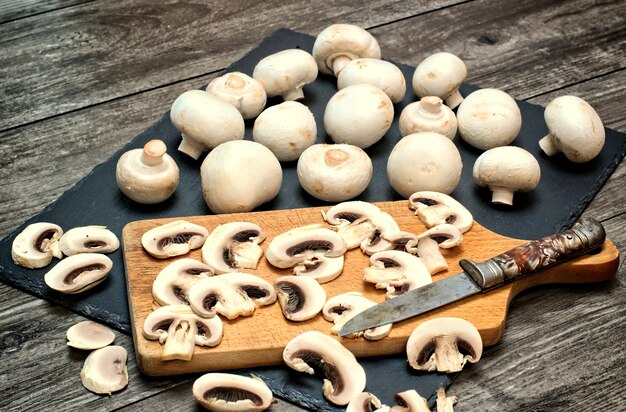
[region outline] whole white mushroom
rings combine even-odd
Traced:
[[[377,87],[386,93],[393,103],[399,103],[404,98],[406,91],[406,82],[403,74],[397,66],[390,62],[384,60],[369,58],[362,58],[349,61],[343,68],[337,78],[337,86],[339,90],[352,85],[359,84],[370,84]]]
[[[255,67],[253,73],[253,77],[263,85],[268,97],[271,97],[280,95],[285,101],[294,100],[304,99],[303,86],[312,82],[317,78],[318,72],[318,68],[315,59],[310,54],[303,50],[297,49],[287,49],[268,56],[259,61]]]
[[[459,91],[459,87],[461,86],[467,75],[467,69],[463,61],[457,56],[451,53],[445,52],[439,52],[426,57],[416,68],[412,80],[412,85],[415,92],[419,97],[432,96],[436,96],[444,100],[446,105],[452,109],[456,108],[463,100],[463,98]]]
[[[399,120],[399,126],[400,132],[402,137],[415,133],[428,131],[439,133],[446,136],[452,140],[455,140],[457,129],[457,120],[455,114],[448,106],[444,105],[442,100],[436,96],[424,96],[420,101],[409,104],[402,111]]]
[[[235,106],[245,119],[253,118],[259,115],[266,105],[267,96],[263,85],[259,82],[246,74],[239,72],[231,72],[212,80],[207,86],[206,91],[213,94],[222,100]]]

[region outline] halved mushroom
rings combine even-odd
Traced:
[[[147,252],[154,257],[160,259],[165,259],[170,257],[183,255],[194,249],[201,247],[205,242],[209,234],[207,229],[199,225],[182,220],[177,220],[156,227],[145,232],[141,239],[142,245]]]
[[[273,399],[273,394],[266,384],[260,378],[252,377],[252,378],[239,375],[224,373],[208,373],[203,375],[194,381],[192,392],[198,403],[210,411],[263,411],[271,406]]]
[[[440,248],[448,249],[460,245],[463,239],[461,231],[456,227],[450,224],[439,224],[417,236],[417,243],[410,241],[405,246],[407,251],[420,257],[431,275],[448,269],[447,262],[441,253]]]
[[[335,339],[323,333],[316,331],[307,331],[290,340],[283,350],[283,360],[292,369],[313,375],[317,369],[324,377],[323,390],[324,396],[331,402],[337,405],[346,405],[365,388],[366,380],[366,373],[353,354]]]
[[[68,341],[67,345],[78,349],[91,350],[102,348],[112,343],[115,338],[114,332],[107,326],[88,320],[77,323],[67,330],[66,335]]]
[[[127,352],[122,346],[108,346],[93,351],[87,357],[80,374],[82,383],[85,388],[97,394],[109,394],[124,389],[128,384],[128,375],[126,363],[127,357]]]
[[[326,301],[326,293],[317,280],[309,277],[295,276],[281,276],[275,280],[275,287],[277,294],[278,301],[286,318],[292,321],[302,321],[314,318],[317,314],[321,312]]]
[[[201,279],[212,276],[214,273],[212,268],[194,259],[184,258],[173,262],[160,271],[155,279],[152,286],[152,295],[157,302],[162,305],[188,304],[188,293],[191,286]]]
[[[146,318],[143,325],[143,336],[148,340],[158,340],[163,345],[161,359],[166,360],[178,359],[183,360],[191,360],[196,345],[214,347],[222,341],[223,329],[221,318],[217,317],[207,319],[200,317],[192,311],[188,305],[168,305],[159,308],[149,314]]]
[[[362,392],[362,393],[353,398],[348,405],[345,412],[389,412],[390,410],[389,406],[383,404],[376,396],[369,392]]]
[[[63,234],[59,241],[59,248],[62,253],[67,256],[71,256],[80,253],[94,252],[95,253],[109,253],[119,249],[119,240],[115,234],[103,226],[85,226],[71,229]]]
[[[41,268],[50,264],[52,260],[53,256],[61,259],[63,256],[58,247],[58,242],[63,233],[62,228],[55,224],[44,222],[37,222],[29,225],[21,232],[16,236],[12,244],[12,259],[15,264],[28,268]]]
[[[407,292],[432,282],[431,274],[426,266],[421,259],[407,252],[392,250],[375,253],[370,258],[370,266],[364,269],[364,280],[370,283],[374,283],[376,288],[387,290],[386,297],[389,299],[403,294]]]
[[[327,321],[334,322],[331,332],[337,335],[345,323],[350,319],[359,313],[377,304],[365,297],[359,292],[349,292],[340,295],[334,296],[326,302],[322,311],[323,316]],[[351,338],[356,338],[362,336],[368,340],[380,340],[389,334],[391,330],[392,324],[388,324],[347,335],[344,337]]]
[[[406,351],[409,363],[416,370],[438,371],[451,373],[461,371],[467,361],[474,363],[481,358],[483,346],[481,337],[475,326],[465,319],[449,317],[443,317],[425,321],[414,329],[409,338],[406,347]]]
[[[416,390],[412,390],[414,389],[401,392],[394,394],[394,399],[397,405],[391,408],[391,412],[430,412],[431,410],[426,399],[419,395]]]
[[[453,407],[458,401],[458,397],[453,395],[454,396],[446,396],[445,389],[440,387],[437,392],[437,412],[454,412]]]
[[[429,191],[420,191],[412,194],[409,198],[409,208],[413,210],[420,220],[429,228],[439,224],[446,223],[454,225],[463,233],[467,232],[471,227],[473,223],[473,216],[463,205],[450,196],[442,193]]]
[[[243,268],[252,269],[256,269],[259,260],[263,254],[263,250],[259,245],[265,238],[265,234],[259,226],[253,223],[247,222],[231,222],[220,225],[212,231],[202,248],[202,258],[205,263],[214,269],[215,273],[219,274],[241,270]]]
[[[57,291],[68,294],[74,294],[83,292],[96,286],[106,279],[112,267],[113,263],[108,257],[103,254],[95,253],[82,253],[76,255],[70,256],[62,260],[44,275],[44,282],[51,288]]]

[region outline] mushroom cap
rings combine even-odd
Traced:
[[[584,100],[575,96],[560,96],[550,102],[544,111],[544,117],[550,133],[545,139],[540,140],[539,144],[546,154],[551,155],[559,151],[563,153],[571,161],[578,163],[590,161],[598,155],[604,146],[605,138],[605,131],[602,121],[594,109]]]
[[[41,268],[50,264],[54,255],[61,260],[63,256],[58,247],[58,241],[63,236],[63,231],[61,227],[55,224],[46,222],[37,222],[29,225],[20,232],[13,240],[11,252],[13,262],[17,265],[29,268]]]
[[[253,73],[253,78],[261,83],[269,97],[280,95],[286,100],[293,100],[300,99],[304,97],[301,90],[304,85],[311,83],[317,78],[318,68],[315,60],[312,55],[303,50],[297,49],[288,49],[267,56],[259,61],[255,67]]]
[[[327,133],[335,143],[348,143],[364,149],[379,141],[387,132],[393,122],[394,110],[393,103],[385,92],[376,87],[369,84],[357,84],[341,89],[329,99],[324,112],[324,125]]]
[[[200,172],[204,198],[209,208],[215,213],[230,213],[247,212],[274,198],[279,193],[282,181],[282,171],[280,163],[274,154],[267,148],[260,143],[244,140],[225,142],[210,152],[202,163]]]
[[[103,226],[84,226],[71,229],[63,234],[60,239],[58,245],[60,250],[64,255],[69,256],[79,253],[93,252],[98,253],[109,253],[119,249],[119,240],[115,234]]]
[[[253,78],[242,72],[231,72],[218,77],[212,80],[207,86],[206,91],[213,94],[222,100],[233,105],[241,114],[244,119],[249,119],[258,116],[263,110],[266,104],[267,95],[262,84]]]
[[[316,38],[312,51],[314,57],[320,72],[326,74],[338,76],[345,65],[349,60],[360,58],[368,58],[381,59],[381,53],[380,46],[374,37],[364,29],[358,26],[349,24],[334,24],[321,31]]]
[[[399,126],[400,132],[403,137],[413,133],[424,132],[433,132],[441,134],[447,137],[451,140],[455,140],[457,129],[457,120],[455,114],[448,106],[444,105],[442,100],[438,97],[434,96],[425,96],[420,101],[409,104],[402,111],[399,120]]]
[[[194,224],[184,220],[176,220],[156,227],[147,231],[142,235],[141,242],[145,251],[155,258],[164,259],[175,256],[183,255],[194,249],[201,247],[206,240],[209,234],[208,230],[200,225]]]
[[[457,186],[461,178],[462,162],[459,151],[453,142],[445,136],[432,132],[420,132],[403,137],[394,147],[388,158],[387,167],[388,178],[392,187],[402,196],[407,198],[416,191],[435,191],[447,194],[451,193]]]
[[[353,398],[348,404],[345,412],[389,412],[390,408],[382,403],[376,396],[369,392],[363,392]]]
[[[236,411],[261,411],[265,410],[271,406],[273,399],[273,395],[271,391],[268,387],[261,379],[225,373],[207,373],[195,380],[192,389],[193,395],[197,402],[208,410],[221,412]]]
[[[474,91],[466,97],[457,110],[458,131],[463,140],[474,147],[483,150],[510,144],[517,136],[521,129],[522,119],[520,110],[514,99],[504,91],[488,88]]]
[[[309,225],[295,228],[274,237],[267,248],[265,254],[269,263],[278,268],[289,268],[305,260],[315,256],[332,257],[338,257],[344,254],[346,250],[346,245],[342,238],[336,232],[318,225]]]
[[[220,225],[213,230],[202,247],[202,258],[205,263],[214,269],[216,274],[238,271],[243,268],[256,269],[259,260],[263,254],[263,250],[259,245],[265,238],[265,234],[259,225],[249,222],[228,222]]]
[[[477,185],[484,187],[489,187],[493,194],[492,203],[512,205],[513,192],[518,191],[525,192],[533,190],[539,183],[541,174],[539,163],[533,155],[524,149],[513,146],[504,146],[487,150],[478,157],[473,168],[473,178]]]
[[[278,300],[285,318],[292,321],[302,321],[314,318],[317,314],[321,312],[326,301],[326,292],[315,278],[301,276],[289,275],[277,278],[274,283]]]
[[[83,386],[87,389],[98,394],[109,394],[124,389],[128,384],[128,375],[126,363],[127,357],[127,352],[125,348],[113,345],[115,346],[108,346],[92,351],[86,358],[82,369],[80,375]]]
[[[462,204],[450,196],[439,192],[427,191],[420,191],[412,194],[409,198],[409,208],[413,210],[420,220],[429,228],[444,223],[451,224],[455,226],[463,233],[467,232],[472,226],[473,222],[473,216]]]
[[[386,295],[388,299],[395,297],[432,282],[431,276],[427,268],[421,259],[407,252],[394,250],[388,250],[375,253],[370,258],[370,267],[364,268],[364,281],[375,284],[375,288],[388,290]]]
[[[108,275],[112,267],[113,263],[106,255],[97,253],[83,253],[71,256],[63,259],[44,275],[44,281],[50,288],[62,293],[73,294],[80,293],[92,288],[104,281]]]
[[[361,312],[376,305],[377,303],[365,297],[359,292],[347,292],[333,297],[327,300],[322,311],[323,316],[327,321],[334,322],[331,332],[337,336],[340,330],[347,321]],[[380,340],[389,334],[391,330],[392,324],[388,324],[366,330],[357,332],[346,336],[348,338],[355,338],[362,336],[368,340]]]
[[[314,144],[306,149],[301,155],[297,165],[297,173],[299,181],[304,190],[315,198],[326,201],[339,202],[356,197],[364,191],[371,181],[373,169],[371,158],[361,148],[348,144]]]
[[[67,330],[66,335],[68,341],[67,345],[78,349],[91,350],[102,348],[112,343],[115,338],[115,334],[111,329],[104,325],[88,320],[77,323]]]
[[[268,108],[259,115],[254,123],[252,135],[254,141],[262,144],[271,150],[279,161],[290,161],[298,159],[303,151],[314,143],[317,137],[317,129],[315,120],[310,110],[304,105],[295,101],[287,101]]]
[[[201,153],[214,148],[224,142],[243,139],[245,128],[243,117],[235,107],[212,94],[201,90],[191,90],[183,93],[174,101],[170,113],[170,118],[173,124],[182,134],[183,140],[178,150],[197,160]]]
[[[393,103],[399,103],[403,99],[406,92],[406,82],[403,74],[397,66],[390,62],[383,60],[371,58],[360,58],[349,61],[344,67],[337,77],[337,88],[340,90],[346,87],[358,84],[369,84],[374,86],[386,93]]]
[[[467,76],[467,69],[463,61],[454,54],[446,52],[439,52],[426,57],[423,61],[419,63],[414,72],[412,80],[412,85],[415,92],[419,97],[432,96],[436,96],[444,100],[448,99],[454,92],[458,92],[459,88]],[[453,109],[458,103],[450,105]]]
[[[194,259],[186,258],[182,258],[171,263],[161,270],[155,279],[152,286],[152,295],[157,302],[162,305],[188,304],[188,293],[191,286],[199,280],[205,277],[213,276],[214,273],[212,268]]]
[[[324,376],[323,391],[326,398],[331,402],[337,405],[346,405],[365,388],[366,380],[365,371],[351,352],[335,339],[323,333],[316,331],[308,331],[298,335],[289,341],[283,351],[283,360],[291,368],[297,371],[312,374],[318,369]]]

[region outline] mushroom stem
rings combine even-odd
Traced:
[[[457,345],[457,339],[455,336],[445,335],[436,336],[436,343],[434,356],[436,361],[436,366],[438,371],[455,372],[461,371],[466,361],[464,356],[459,351]]]
[[[190,360],[194,352],[195,346],[194,337],[196,333],[195,329],[195,325],[186,320],[176,320],[169,329],[168,332],[168,336],[163,347],[162,354],[162,360],[168,360],[175,359]]]
[[[439,249],[439,245],[437,241],[428,237],[419,239],[416,249],[418,255],[426,266],[430,274],[432,274],[447,270],[448,266],[446,261]]]
[[[461,103],[464,99],[459,90],[455,89],[445,100],[445,104],[451,109],[453,109],[460,105]]]
[[[182,135],[182,140],[177,150],[188,155],[194,159],[197,160],[204,151],[204,147],[200,144],[198,144],[196,140],[188,138],[183,132]]]
[[[163,162],[163,156],[166,152],[167,148],[164,142],[155,138],[144,145],[143,150],[141,154],[141,161],[145,164],[149,166],[155,166]]]
[[[300,100],[304,98],[304,95],[302,87],[300,87],[293,90],[290,90],[286,92],[281,95],[284,101],[291,101]]]
[[[538,141],[539,144],[541,148],[548,156],[552,156],[559,152],[559,150],[555,145],[553,140],[553,136],[550,134],[547,135]]]
[[[420,99],[420,103],[419,107],[421,112],[426,115],[437,117],[441,117],[442,112],[441,107],[443,103],[441,99],[435,96],[427,96]]]
[[[348,63],[352,60],[351,58],[345,55],[342,55],[335,57],[333,61],[332,62],[333,71],[336,77],[338,76],[345,66]]]
[[[508,205],[512,205],[514,192],[510,188],[494,186],[491,186],[490,189],[492,192],[492,203]]]

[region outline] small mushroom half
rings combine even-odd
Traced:
[[[261,411],[265,410],[271,406],[273,399],[273,394],[266,384],[260,378],[224,373],[207,373],[195,380],[192,389],[193,395],[197,402],[208,410],[221,412],[236,411]]]
[[[111,253],[119,248],[119,240],[115,234],[103,226],[85,226],[71,229],[63,234],[59,241],[59,248],[64,255],[71,256],[80,253],[94,252],[95,253]]]
[[[243,269],[256,269],[259,260],[263,254],[263,250],[259,245],[265,238],[265,234],[261,228],[256,224],[248,222],[231,222],[222,224],[215,228],[208,237],[202,248],[202,258],[205,263],[213,268],[215,273],[219,274],[236,271]]]
[[[120,346],[106,346],[95,350],[87,356],[80,374],[82,383],[85,388],[97,394],[109,394],[124,389],[128,384],[128,375],[126,363],[127,359],[127,350]]]
[[[14,238],[11,251],[13,263],[28,268],[41,268],[50,264],[53,257],[62,258],[63,256],[58,247],[58,242],[63,234],[62,228],[56,224],[45,222],[37,222],[29,225]]]
[[[389,299],[401,295],[407,292],[432,282],[432,277],[426,266],[421,259],[407,252],[394,250],[377,252],[370,257],[370,266],[364,269],[364,281],[370,283],[374,283],[377,289],[387,289],[386,296]]]
[[[187,254],[190,250],[202,247],[206,240],[209,234],[207,229],[199,225],[182,220],[177,220],[156,227],[145,232],[141,239],[142,247],[152,256],[159,259],[164,259],[176,256]]]
[[[390,410],[389,406],[383,404],[376,396],[369,392],[362,392],[351,400],[347,407],[345,412],[389,412]]]
[[[337,336],[340,330],[347,321],[364,310],[376,305],[376,303],[365,297],[359,292],[348,292],[330,298],[326,303],[322,311],[323,316],[327,321],[334,322],[331,332]],[[368,340],[380,340],[389,334],[391,330],[392,324],[385,325],[361,331],[344,336],[348,338],[356,338],[362,336]]]
[[[283,351],[283,360],[292,369],[313,375],[317,371],[323,374],[323,392],[325,397],[335,405],[346,405],[366,387],[366,373],[353,354],[340,343],[329,335],[316,331],[307,331],[295,337],[288,342]]]
[[[443,317],[425,321],[414,329],[407,342],[406,351],[409,363],[414,369],[419,370],[446,372],[448,373],[461,371],[467,361],[474,363],[478,361],[482,354],[483,344],[479,332],[473,324],[463,318]]]
[[[152,294],[156,302],[162,305],[188,304],[188,295],[190,287],[201,279],[212,276],[214,273],[212,268],[194,259],[184,258],[172,262],[159,272],[152,285]]]
[[[221,319],[217,317],[206,319],[195,314],[188,305],[168,305],[159,308],[149,314],[144,321],[142,333],[147,340],[157,340],[163,345],[161,359],[166,360],[178,359],[183,360],[191,360],[196,345],[214,347],[221,342],[223,334],[223,327]]]
[[[114,332],[108,327],[90,320],[86,320],[78,323],[72,326],[67,330],[66,335],[68,341],[67,345],[78,349],[89,350],[93,350],[105,347],[113,342],[115,338]]]
[[[431,275],[448,269],[446,260],[441,253],[440,248],[448,249],[460,245],[463,239],[463,235],[457,227],[449,224],[439,224],[417,236],[417,243],[410,241],[404,246],[408,252],[419,256]]]
[[[302,321],[314,318],[321,312],[326,301],[326,292],[317,280],[309,277],[292,275],[278,277],[274,282],[278,300],[285,318],[292,321]]]
[[[473,216],[463,205],[450,196],[442,193],[430,191],[419,191],[412,194],[409,198],[409,208],[415,211],[416,215],[429,229],[439,224],[445,223],[454,225],[463,233],[467,232],[471,227],[473,223]]]
[[[76,255],[70,256],[62,260],[44,275],[44,281],[50,288],[62,293],[71,294],[80,293],[92,288],[104,281],[108,275],[114,263],[106,255],[97,253],[82,253]]]

